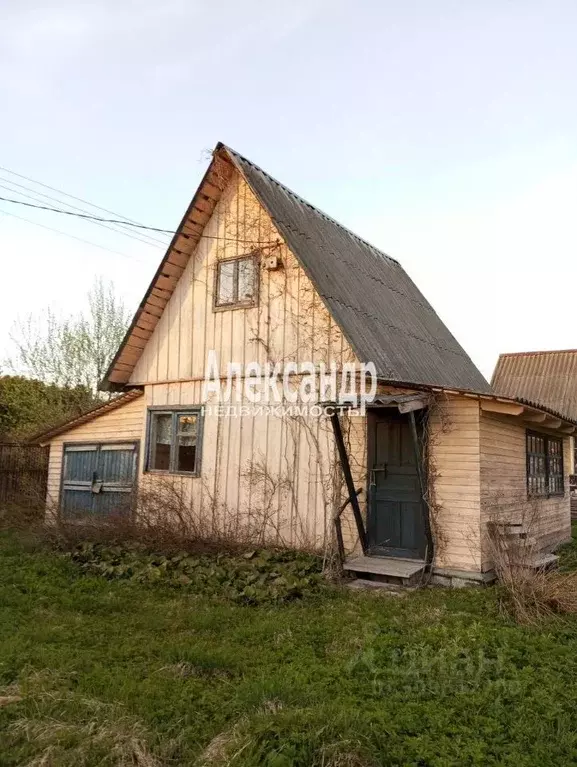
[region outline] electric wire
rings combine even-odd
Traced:
[[[117,219],[111,219],[95,216],[88,214],[65,210],[59,208],[31,203],[2,196],[0,196],[0,201],[25,206],[31,208],[47,211],[79,218],[86,220],[110,223],[122,223],[139,229],[170,234],[174,235],[177,231],[128,222],[123,222]],[[208,235],[204,233],[198,237],[232,242],[256,245],[263,245],[272,246],[277,245],[277,241],[260,242],[235,238],[222,237],[218,235]]]
[[[167,243],[165,243],[159,240],[152,242],[146,239],[133,232],[127,232],[123,230],[98,221],[90,221],[90,223],[113,232],[155,248],[166,248]],[[39,202],[37,197],[27,193],[12,188],[0,182],[0,188],[4,189],[35,201]],[[0,181],[6,181],[10,184],[15,183],[0,176]]]
[[[64,196],[104,212],[125,220],[125,222],[138,223],[134,220],[121,215],[111,210],[102,207],[76,196],[63,191],[57,188],[44,183],[11,170],[3,166],[0,166],[0,170],[4,172],[45,188]]]
[[[125,258],[137,261],[150,267],[150,264],[136,257],[130,255],[87,240],[60,230],[15,214],[0,208],[0,214],[12,217],[33,225],[37,226],[78,241]]]

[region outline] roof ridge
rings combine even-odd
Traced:
[[[219,142],[215,149],[216,153],[219,149],[223,149],[240,159],[268,178],[287,193],[295,198],[301,203],[308,207],[321,217],[335,225],[352,237],[370,248],[379,255],[400,266],[400,262],[383,251],[354,232],[295,192],[253,162],[222,142]]]
[[[533,356],[552,354],[577,354],[577,349],[560,349],[558,350],[544,350],[530,351],[516,352],[500,353],[498,358],[510,357]]]

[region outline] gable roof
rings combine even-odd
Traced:
[[[27,439],[27,443],[42,444],[46,444],[53,438],[74,428],[82,424],[89,422],[102,415],[123,406],[129,402],[144,395],[142,388],[134,388],[121,395],[115,397],[105,402],[100,403],[81,414],[65,421],[61,422],[47,430],[38,433]]]
[[[362,239],[288,189],[248,160],[222,144],[218,144],[209,168],[106,376],[109,388],[121,387],[126,383],[172,292],[180,275],[234,168],[242,175],[307,274],[361,362],[374,362],[379,378],[384,381],[483,392],[491,392],[490,386],[399,263]]]
[[[545,407],[573,420],[577,421],[577,350],[557,350],[500,354],[492,378],[492,386],[497,393],[516,398]]]

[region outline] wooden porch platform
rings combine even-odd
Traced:
[[[386,582],[407,585],[414,583],[425,572],[426,564],[424,560],[369,556],[358,556],[346,560],[343,566],[344,571],[355,573],[360,573],[371,576],[374,580],[381,580]]]

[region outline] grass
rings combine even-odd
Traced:
[[[341,590],[281,606],[246,607],[212,597],[196,597],[166,587],[80,575],[76,564],[6,534],[0,537],[0,765],[44,767],[206,765],[285,767],[372,767],[380,764],[443,767],[469,765],[561,765],[577,763],[577,619],[549,621],[538,629],[516,626],[501,613],[495,590],[425,590],[401,597],[378,593],[350,593]],[[567,563],[576,559],[575,544],[563,554]]]

